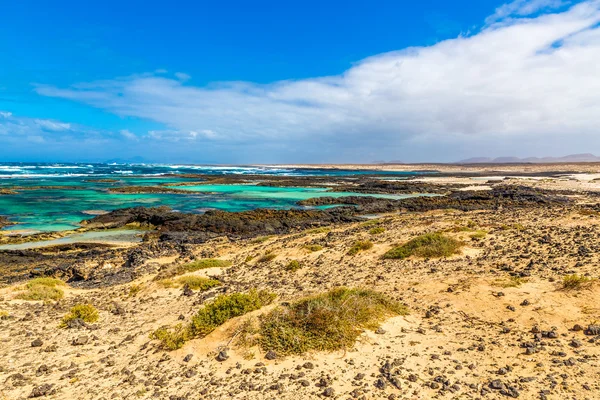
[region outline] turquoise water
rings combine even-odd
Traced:
[[[18,244],[0,245],[0,250],[23,250],[56,245],[75,243],[109,243],[120,244],[142,242],[142,237],[141,236],[143,232],[135,230],[108,230],[104,231],[93,231],[80,233],[71,235],[58,239],[34,242],[30,242]]]
[[[166,205],[177,211],[199,213],[212,209],[231,211],[242,211],[260,208],[286,209],[296,207],[296,201],[323,196],[339,197],[351,195],[364,196],[364,194],[331,192],[321,188],[286,187],[266,187],[251,185],[216,185],[176,186],[177,189],[188,191],[190,194],[123,194],[109,193],[108,188],[122,186],[151,186],[168,183],[189,182],[190,180],[176,175],[186,173],[243,174],[247,173],[270,175],[333,175],[366,173],[368,171],[310,170],[284,169],[280,168],[176,166],[110,165],[102,164],[46,165],[0,164],[0,188],[20,187],[53,186],[49,189],[19,190],[17,194],[0,195],[0,215],[4,215],[18,224],[4,228],[5,230],[58,231],[78,228],[80,221],[94,217],[84,211],[110,211],[121,208],[140,206],[152,207]],[[89,182],[90,179],[118,179],[117,183],[99,182]],[[408,196],[376,195],[377,197],[402,198]],[[403,173],[397,176],[415,175],[413,173]]]

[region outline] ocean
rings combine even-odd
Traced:
[[[321,196],[331,196],[366,195],[348,192],[329,192],[327,188],[301,187],[272,187],[249,184],[178,186],[177,189],[189,191],[189,194],[158,193],[140,193],[132,194],[110,193],[108,189],[123,186],[157,186],[163,184],[188,182],[199,179],[185,178],[186,174],[228,175],[321,176],[342,176],[368,174],[376,174],[384,178],[403,179],[423,172],[386,172],[359,170],[313,169],[273,167],[146,164],[57,164],[35,163],[0,163],[0,191],[15,191],[10,194],[0,195],[0,215],[8,217],[10,221],[17,223],[3,229],[35,232],[71,230],[78,228],[81,221],[91,218],[96,211],[110,211],[121,208],[140,206],[152,207],[164,205],[181,212],[200,213],[210,209],[233,211],[242,211],[260,208],[287,209],[297,207],[296,201]],[[371,195],[380,197],[397,198],[409,197],[404,195]]]

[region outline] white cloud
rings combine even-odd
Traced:
[[[168,129],[150,132],[151,138],[174,141],[211,140],[232,143],[288,143],[291,147],[308,139],[324,143],[313,146],[324,151],[330,143],[338,153],[341,148],[384,150],[416,143],[460,143],[464,145],[476,140],[487,143],[514,141],[514,148],[520,149],[523,143],[534,145],[551,137],[558,152],[568,143],[600,143],[597,135],[600,124],[600,28],[600,0],[587,0],[555,14],[547,11],[562,5],[563,1],[519,0],[499,8],[491,21],[496,21],[473,35],[440,42],[430,47],[417,47],[379,55],[363,60],[340,75],[310,79],[283,81],[262,85],[245,82],[227,82],[204,87],[187,86],[184,81],[148,74],[75,85],[68,88],[37,86],[36,91],[43,95],[75,100],[121,115],[143,118],[164,124]],[[527,15],[531,18],[512,18]]]
[[[136,135],[130,131],[126,129],[120,131],[121,136],[122,136],[127,139],[131,140],[135,140],[139,138]]]
[[[11,112],[1,111],[0,112],[0,117],[7,118],[11,117],[12,115],[12,113]]]
[[[177,79],[181,81],[186,81],[192,78],[191,77],[191,76],[185,73],[179,72],[177,72],[174,74]]]
[[[491,23],[510,17],[522,17],[531,15],[541,11],[555,10],[571,3],[571,1],[563,0],[515,0],[501,6],[496,9],[494,14],[487,18],[486,22]]]
[[[34,119],[33,122],[38,125],[41,129],[49,131],[66,131],[71,129],[71,124],[67,123],[59,122],[51,120],[43,119]]]

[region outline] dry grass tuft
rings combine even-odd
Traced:
[[[182,287],[186,285],[192,290],[196,290],[205,291],[210,289],[221,285],[221,283],[217,280],[191,275],[193,276],[183,276],[176,279],[167,279],[157,282],[161,285],[166,288],[171,288]]]
[[[440,233],[431,233],[419,236],[400,246],[395,247],[384,254],[383,259],[402,259],[414,256],[428,258],[434,258],[447,257],[452,255],[458,253],[462,245],[458,240],[446,236]]]
[[[576,273],[572,275],[568,275],[563,278],[562,287],[563,290],[578,290],[590,288],[593,283],[595,279],[584,276],[577,275]]]
[[[230,261],[215,259],[199,259],[187,264],[182,265],[178,269],[178,274],[182,274],[186,273],[193,272],[203,269],[214,268],[226,268],[232,265]]]
[[[66,286],[65,282],[54,278],[35,278],[25,284],[24,291],[16,296],[19,299],[31,301],[38,301],[59,300],[64,297],[64,291],[59,287]]]
[[[301,354],[311,350],[322,351],[332,351],[351,347],[362,332],[366,329],[376,329],[382,321],[388,317],[408,314],[407,308],[401,304],[380,293],[371,290],[338,288],[331,291],[318,295],[302,299],[287,306],[281,306],[264,316],[260,317],[260,324],[255,333],[257,337],[250,341],[261,346],[264,351],[273,350],[282,355],[293,354]]]
[[[230,319],[257,310],[273,301],[276,295],[265,291],[259,291],[253,290],[246,294],[242,293],[235,293],[227,295],[222,295],[218,297],[212,302],[201,308],[188,325],[179,324],[172,328],[166,327],[162,327],[153,332],[150,337],[161,342],[160,346],[166,349],[173,350],[182,347],[185,342],[191,339],[208,335],[218,327]]]
[[[98,311],[93,305],[89,304],[79,304],[74,306],[73,306],[68,314],[64,316],[59,327],[64,328],[68,327],[69,322],[76,319],[80,319],[88,323],[93,323],[97,321],[99,317]]]
[[[365,251],[370,249],[373,247],[373,243],[369,241],[356,241],[346,254],[351,255],[355,255],[362,251]]]

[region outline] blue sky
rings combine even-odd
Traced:
[[[183,2],[121,1],[88,2],[20,0],[4,4],[0,20],[0,150],[0,161],[96,161],[140,156],[149,161],[215,163],[369,162],[374,160],[449,161],[476,155],[548,155],[591,150],[589,144],[598,145],[594,129],[599,101],[585,93],[599,81],[589,69],[590,54],[598,49],[599,1],[519,0],[509,3],[489,0],[400,2],[396,1],[255,1]],[[577,145],[566,136],[588,141],[586,146]]]

